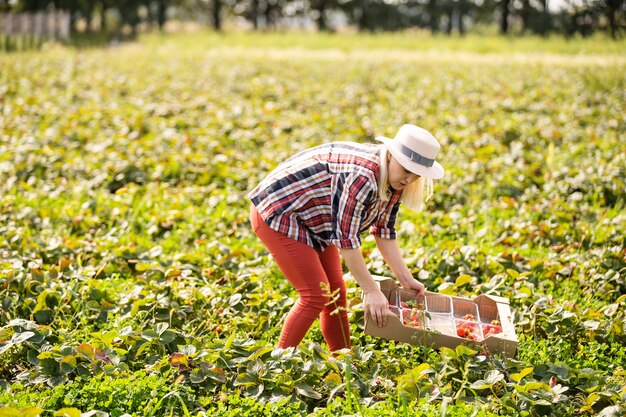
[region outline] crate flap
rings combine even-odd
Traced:
[[[512,314],[510,308],[508,304],[497,303],[498,313],[500,317],[501,321],[502,331],[503,329],[502,336],[506,339],[517,342],[517,337],[515,331]]]
[[[506,298],[498,296],[486,294],[481,294],[474,299],[475,302],[479,304],[482,302],[486,302],[488,300],[498,303],[503,304],[509,304],[509,300]]]

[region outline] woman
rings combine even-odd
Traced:
[[[301,152],[286,160],[267,176],[249,195],[252,202],[250,217],[254,231],[268,249],[283,273],[298,292],[300,297],[287,316],[278,345],[283,348],[298,345],[314,321],[321,316],[321,330],[331,352],[350,346],[348,317],[346,311],[346,290],[342,275],[341,257],[364,293],[364,308],[377,325],[385,326],[389,303],[370,274],[360,251],[360,234],[369,228],[383,257],[403,287],[423,292],[425,286],[413,277],[403,260],[396,240],[395,223],[400,201],[416,210],[432,193],[432,179],[443,178],[444,169],[434,160],[441,146],[428,131],[413,125],[403,125],[393,140],[385,137],[376,137],[383,145],[336,142],[315,147]],[[339,299],[333,303],[327,295],[339,289]]]

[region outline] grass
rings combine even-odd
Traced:
[[[182,33],[164,35],[156,33],[141,36],[142,42],[155,47],[170,44],[187,49],[200,49],[238,47],[247,49],[268,48],[338,49],[344,51],[367,50],[391,50],[433,52],[458,52],[484,54],[508,54],[512,53],[533,54],[586,55],[626,55],[626,40],[615,41],[601,33],[587,39],[577,37],[569,39],[554,35],[548,37],[528,36],[469,35],[463,36],[454,35],[448,36],[441,34],[432,35],[424,31],[370,34],[366,33],[340,33],[274,32],[247,32],[232,30],[221,33],[200,30],[189,33]]]

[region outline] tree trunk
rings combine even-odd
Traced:
[[[529,26],[530,17],[531,11],[530,0],[523,0],[522,3],[521,17],[522,21],[522,33],[525,34]]]
[[[611,36],[612,39],[615,40],[617,39],[616,34],[616,12],[613,8],[609,8],[608,13],[608,18]]]
[[[367,29],[369,29],[368,17],[367,12],[368,0],[361,0],[360,13],[359,17],[358,18],[358,23],[359,31],[363,31]]]
[[[267,28],[273,27],[274,25],[273,13],[274,9],[275,6],[272,5],[268,2],[266,2],[265,5],[264,13],[266,25]]]
[[[502,35],[503,34],[507,34],[508,32],[509,26],[508,22],[509,16],[509,11],[510,1],[512,0],[501,0],[501,13],[502,11],[500,30]]]
[[[605,0],[606,10],[606,14],[612,39],[617,39],[617,32],[619,25],[619,20],[618,15],[620,10],[623,6],[624,0]]]
[[[158,2],[157,15],[157,20],[159,28],[159,30],[163,31],[167,18],[167,12],[168,4],[167,0],[159,0]]]
[[[259,0],[252,0],[251,5],[251,11],[250,18],[252,22],[255,32],[258,28],[258,18]]]
[[[71,33],[77,33],[78,30],[77,29],[76,25],[78,21],[76,12],[73,10],[71,11],[70,12],[70,29]]]
[[[93,33],[93,12],[91,11],[85,12],[86,28],[87,33]]]
[[[327,1],[323,0],[319,2],[319,6],[317,9],[318,13],[319,11],[319,15],[316,19],[317,27],[318,27],[318,31],[323,32],[327,31],[328,29],[327,23],[325,18],[326,2]]]
[[[103,0],[100,3],[100,29],[102,32],[106,32],[108,28],[107,27],[106,15],[107,13],[107,8]]]
[[[213,0],[212,14],[213,22],[213,26],[216,31],[221,31],[221,19],[220,15],[222,4],[222,0]]]
[[[436,0],[429,0],[428,6],[429,18],[429,26],[432,34],[437,32],[439,28],[438,15],[437,9]]]
[[[452,8],[447,11],[448,20],[447,24],[446,33],[449,35],[451,35],[453,27],[454,9],[453,10]]]

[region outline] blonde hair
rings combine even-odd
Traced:
[[[433,183],[432,179],[426,178],[420,176],[417,180],[405,187],[401,198],[402,204],[415,211],[419,211],[423,209],[425,202],[429,200],[433,193]],[[387,159],[388,151],[384,145],[381,144],[379,154],[380,159],[379,168],[379,181],[378,185],[379,191],[379,198],[383,201],[388,201],[392,195],[389,191],[388,174],[388,163]]]

